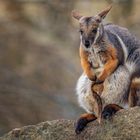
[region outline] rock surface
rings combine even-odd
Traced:
[[[0,138],[0,140],[94,140],[140,140],[140,107],[137,107],[126,110],[122,110],[117,113],[112,119],[107,121],[103,121],[101,125],[99,125],[96,121],[89,124],[87,126],[84,131],[80,134],[76,135],[74,131],[74,124],[75,122],[71,120],[58,120],[43,122],[39,124],[35,125],[26,126],[21,128],[17,128],[4,135],[4,136]]]

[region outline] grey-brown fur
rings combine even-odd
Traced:
[[[103,99],[104,106],[111,103],[121,105],[119,106],[125,107],[127,106],[127,102],[129,90],[132,79],[132,78],[136,77],[140,77],[140,41],[137,39],[125,28],[112,24],[103,25],[102,21],[104,17],[103,15],[103,18],[99,16],[100,14],[94,17],[87,17],[79,16],[78,19],[80,23],[80,29],[84,30],[83,29],[82,27],[84,27],[85,32],[81,33],[81,44],[85,50],[91,53],[91,55],[89,59],[94,67],[95,61],[98,60],[98,52],[106,50],[106,42],[113,44],[117,51],[117,55],[119,62],[118,66],[114,73],[113,73],[105,80],[103,94],[101,95],[102,101]],[[90,100],[86,100],[91,97],[91,87],[92,83],[85,74],[83,74],[78,81],[77,86],[77,91],[79,102],[82,107],[89,112],[92,112],[91,107],[92,109],[92,105]],[[92,34],[90,29],[87,27],[92,26],[93,23],[96,24],[97,32],[96,34]],[[86,46],[85,41],[86,40],[90,41],[90,45]],[[96,48],[94,48],[94,45],[99,46]],[[101,69],[102,65],[101,63],[100,65],[100,69]]]
[[[129,89],[131,82],[132,78],[136,77],[140,77],[140,41],[135,37],[132,35],[130,33],[126,28],[123,28],[119,26],[111,24],[104,26],[104,32],[110,41],[114,46],[117,49],[118,53],[119,65],[116,71],[105,81],[105,85],[108,85],[109,88],[106,91],[106,89],[103,91],[108,93],[108,98],[113,96],[114,94],[118,94],[118,97],[116,100],[118,100],[118,102],[123,102],[127,100],[128,96]],[[123,49],[119,47],[123,46],[120,43],[120,41],[117,36],[122,40],[126,48],[126,52],[120,50]],[[109,81],[108,84],[106,84],[108,80]],[[125,58],[124,60],[124,55],[126,55]],[[115,98],[114,97],[114,100],[115,102]],[[120,97],[122,98],[118,99]]]
[[[125,28],[123,28],[119,26],[111,24],[109,25],[104,26],[104,28],[109,40],[114,44],[118,51],[118,56],[120,52],[119,53],[119,48],[120,48],[119,44],[116,43],[118,39],[116,39],[116,35],[117,35],[121,38],[124,43],[126,47],[128,52],[127,51],[127,56],[126,60],[123,64],[127,66],[128,70],[130,68],[131,71],[130,72],[132,76],[138,76],[139,78],[140,74],[140,45],[140,41],[134,36]],[[132,64],[134,67],[131,69]]]

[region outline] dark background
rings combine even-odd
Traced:
[[[140,23],[140,0],[64,0],[0,0],[0,135],[1,135],[13,128],[31,124],[35,124],[43,121],[63,118],[66,119],[76,119],[83,111],[78,105],[75,93],[76,82],[82,71],[80,64],[79,53],[78,51],[79,47],[79,43],[78,22],[71,18],[71,12],[73,9],[77,9],[85,15],[95,15],[100,11],[107,7],[111,3],[113,2],[113,7],[105,21],[112,22],[128,28],[136,35],[140,38],[140,29],[139,31]]]

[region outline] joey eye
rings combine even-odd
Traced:
[[[84,33],[83,30],[79,30],[79,31],[82,35]]]
[[[92,32],[93,33],[97,33],[97,29],[93,29]]]

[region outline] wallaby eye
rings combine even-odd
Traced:
[[[83,34],[83,30],[80,29],[79,31],[82,35]]]
[[[92,32],[93,33],[97,33],[97,29],[93,29]]]

